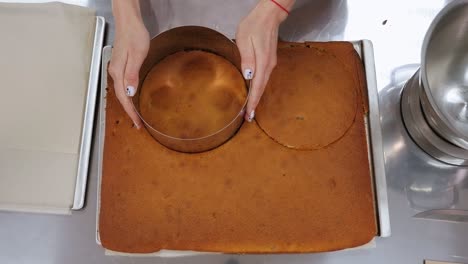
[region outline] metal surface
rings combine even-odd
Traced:
[[[165,31],[160,34],[151,40],[149,52],[140,70],[140,78],[139,88],[132,100],[135,109],[150,134],[161,144],[173,150],[189,153],[197,153],[213,149],[223,144],[234,135],[242,124],[244,119],[243,115],[247,104],[248,94],[239,110],[237,115],[220,129],[212,134],[197,138],[178,138],[163,133],[150,125],[140,113],[140,94],[143,89],[143,84],[147,75],[156,64],[166,57],[180,51],[184,51],[188,49],[208,51],[221,56],[233,64],[238,70],[240,75],[242,71],[239,52],[235,43],[217,31],[205,27],[195,26],[182,26]],[[249,94],[248,82],[245,82],[245,88]]]
[[[81,137],[81,142],[80,146],[77,176],[75,187],[75,192],[72,210],[78,210],[83,208],[86,194],[86,185],[88,176],[91,151],[91,147],[93,135],[93,128],[97,98],[98,84],[100,69],[101,56],[104,36],[105,20],[103,17],[96,17],[96,31],[94,37],[93,51],[90,69],[90,75],[88,85],[83,123],[83,127]]]
[[[375,195],[376,215],[378,223],[378,236],[383,237],[389,237],[391,234],[390,219],[388,205],[387,187],[385,175],[385,166],[383,154],[382,133],[381,124],[379,118],[378,94],[375,75],[374,57],[372,43],[368,40],[352,41],[355,49],[363,61],[366,77],[366,82],[369,101],[369,111],[368,115],[364,116],[366,120],[367,139],[369,151],[369,157],[371,174]],[[101,83],[101,98],[99,136],[99,157],[98,186],[96,228],[96,242],[101,245],[99,234],[100,190],[102,174],[102,163],[104,150],[105,130],[106,105],[107,83],[107,78],[102,78]],[[111,45],[103,48],[102,65],[102,72],[107,72],[107,66],[110,60],[112,51]],[[180,252],[184,255],[188,252]]]
[[[420,149],[408,135],[401,119],[400,100],[402,87],[418,68],[424,35],[434,17],[448,1],[442,0],[349,1],[339,0],[297,0],[298,8],[292,11],[290,16],[280,29],[280,35],[284,40],[301,41],[312,39],[320,41],[339,40],[370,39],[374,47],[377,80],[385,166],[392,236],[388,238],[376,238],[376,248],[319,254],[259,255],[226,255],[185,257],[166,259],[155,257],[143,257],[133,258],[117,256],[105,256],[104,251],[95,241],[96,201],[98,166],[98,145],[93,143],[86,207],[82,210],[73,212],[72,216],[59,216],[10,213],[0,213],[0,263],[48,263],[144,264],[165,263],[217,264],[284,263],[298,264],[313,263],[329,264],[358,263],[408,264],[422,263],[425,258],[457,262],[468,262],[468,224],[445,221],[434,221],[429,218],[414,218],[414,214],[435,209],[468,209],[468,169],[448,165],[437,161]],[[152,36],[169,28],[184,25],[196,25],[207,26],[233,38],[239,22],[255,4],[257,0],[230,1],[204,0],[154,0],[142,2],[145,22]],[[106,30],[108,44],[112,44],[114,28],[110,0],[71,0],[66,2],[97,8],[99,15],[103,15],[109,24]]]
[[[422,149],[435,158],[446,163],[461,166],[468,166],[468,151],[450,143],[442,138],[432,130],[427,121],[422,110],[420,96],[425,93],[419,82],[420,73],[419,69],[405,85],[402,95],[401,104],[403,120],[408,131],[412,138]]]
[[[431,210],[419,213],[414,216],[415,218],[430,219],[444,221],[449,221],[459,223],[468,223],[468,210],[467,210],[466,210],[444,209],[446,210]]]
[[[468,21],[468,0],[457,0],[448,5],[436,16],[429,29],[424,40],[422,52],[421,77],[425,93],[422,94],[423,109],[432,128],[450,142],[468,150],[468,79],[467,75],[468,69],[468,31],[467,27]]]

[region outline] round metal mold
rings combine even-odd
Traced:
[[[244,119],[243,117],[249,94],[249,88],[250,82],[246,83],[247,95],[245,101],[236,117],[219,130],[209,135],[197,138],[180,138],[165,134],[152,127],[140,114],[139,96],[141,92],[142,85],[147,75],[154,65],[166,57],[179,51],[196,50],[200,50],[210,52],[218,55],[228,60],[238,69],[241,75],[241,63],[240,54],[235,43],[217,31],[205,27],[195,26],[181,26],[161,33],[151,40],[148,54],[141,67],[139,76],[140,78],[139,88],[132,100],[135,109],[150,134],[161,144],[173,150],[186,153],[197,153],[207,151],[215,148],[221,145],[227,141],[235,134],[242,124]]]

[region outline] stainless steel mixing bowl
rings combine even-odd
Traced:
[[[420,70],[418,70],[410,80],[404,85],[401,101],[402,118],[408,132],[417,145],[427,153],[438,160],[450,164],[460,166],[468,166],[468,150],[455,146],[442,138],[433,131],[427,122],[421,107],[421,96],[424,92],[419,82],[420,76]]]
[[[444,138],[454,144],[468,150],[468,0],[456,0],[445,7],[436,17],[430,26],[424,40],[422,51],[421,80],[425,92],[421,96],[421,102],[428,122],[433,129]]]

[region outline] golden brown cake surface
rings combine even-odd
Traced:
[[[339,60],[327,51],[311,47],[298,47],[294,48],[278,48],[278,64],[272,73],[256,112],[256,119],[260,127],[274,140],[287,147],[305,150],[320,149],[340,139],[353,124],[357,106],[357,89],[351,72],[347,71]]]
[[[243,77],[234,65],[220,56],[204,51],[180,51],[165,58],[153,67],[143,82],[140,95],[140,111],[145,121],[149,123],[153,128],[169,136],[180,138],[197,138],[211,135],[228,125],[240,112],[246,100],[247,94]]]
[[[136,130],[116,99],[111,82],[109,82],[107,105],[99,229],[101,241],[105,248],[116,251],[135,253],[154,252],[165,249],[245,253],[316,252],[336,250],[363,245],[372,239],[377,232],[363,115],[367,108],[362,96],[355,97],[359,105],[354,123],[340,140],[319,150],[301,151],[284,147],[267,136],[256,123],[244,123],[239,132],[228,142],[212,151],[196,154],[185,154],[172,151],[162,146],[145,130]],[[355,86],[361,96],[365,90],[362,64],[350,43],[307,43],[313,47],[323,49],[337,58],[352,75]],[[282,43],[278,48],[296,49]],[[280,52],[281,56],[287,56],[289,52]],[[338,78],[334,74],[323,78]],[[302,48],[306,44],[294,44]],[[351,99],[347,104],[356,104]],[[311,97],[311,103],[318,99]]]

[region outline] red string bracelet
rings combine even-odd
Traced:
[[[275,4],[281,9],[289,15],[289,11],[283,6],[281,4],[274,0],[269,0]]]

